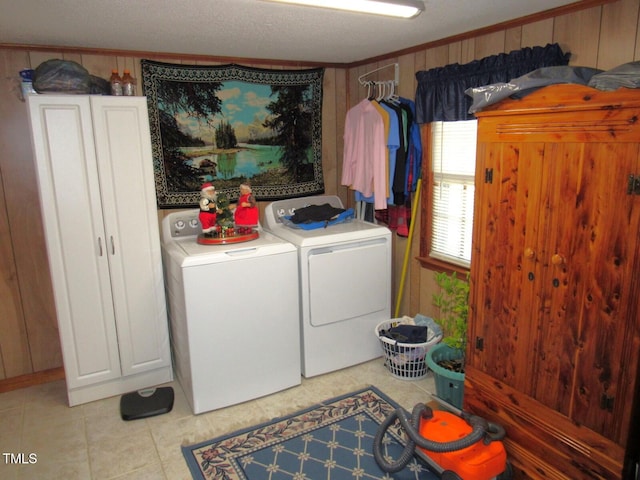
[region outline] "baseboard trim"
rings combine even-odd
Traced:
[[[60,367],[51,369],[1,380],[0,381],[0,393],[25,388],[30,386],[42,384],[65,379],[64,367]]]

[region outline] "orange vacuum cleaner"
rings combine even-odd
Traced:
[[[511,468],[502,441],[506,432],[502,427],[446,404],[453,412],[442,410],[433,410],[425,404],[419,404],[414,407],[410,419],[405,409],[399,408],[388,416],[380,426],[374,439],[373,453],[376,461],[382,470],[388,473],[395,473],[401,470],[416,456],[428,465],[429,469],[445,480],[507,480],[512,478]],[[407,443],[399,458],[395,461],[389,461],[383,451],[383,439],[388,429],[394,424],[398,420],[407,437]]]

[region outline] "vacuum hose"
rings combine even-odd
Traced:
[[[430,419],[433,415],[432,409],[424,404],[418,404],[413,408],[411,419],[407,418],[407,413],[403,408],[398,408],[385,419],[377,430],[373,443],[373,452],[375,460],[382,470],[388,473],[395,473],[406,467],[413,457],[416,446],[428,450],[439,453],[457,451],[468,447],[483,439],[487,434],[492,441],[504,437],[504,428],[488,422],[480,417],[462,412],[461,417],[467,421],[472,428],[471,432],[465,437],[449,442],[436,442],[422,437],[419,432],[420,418]],[[389,427],[394,423],[397,418],[408,437],[406,445],[398,459],[394,462],[387,462],[384,457],[383,448],[383,439]]]

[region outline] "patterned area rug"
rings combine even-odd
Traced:
[[[392,475],[383,472],[376,463],[372,451],[373,438],[380,423],[397,407],[396,403],[374,387],[369,387],[360,391],[326,401],[301,412],[192,446],[181,447],[194,479],[243,480],[311,480],[334,479],[429,480],[438,478],[420,462],[414,459],[403,471]],[[390,428],[385,443],[386,452],[394,459],[398,458],[404,444],[403,437],[398,428]]]

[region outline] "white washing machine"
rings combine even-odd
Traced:
[[[229,406],[285,389],[301,383],[299,332],[299,285],[296,248],[292,244],[258,228],[259,237],[248,242],[219,245],[201,245],[196,242],[201,229],[198,219],[198,209],[168,214],[162,225],[162,248],[171,331],[171,341],[176,375],[195,414]]]
[[[392,247],[391,232],[385,227],[356,219],[313,230],[293,228],[282,222],[282,217],[293,214],[297,208],[328,203],[333,207],[344,208],[338,196],[315,196],[277,201],[268,205],[265,211],[264,228],[295,245],[298,249],[300,277],[302,373],[306,378],[361,363],[381,356],[382,352],[379,341],[373,332],[377,324],[390,318],[391,310],[391,267]]]

